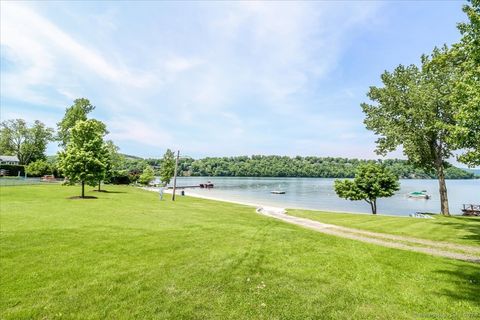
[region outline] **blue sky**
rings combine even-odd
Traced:
[[[86,97],[97,107],[92,116],[105,122],[110,130],[109,137],[126,153],[146,157],[161,156],[166,148],[180,149],[182,153],[194,157],[263,154],[332,156],[374,158],[375,137],[364,128],[360,103],[368,100],[365,95],[370,85],[379,85],[379,74],[400,64],[418,63],[421,54],[430,52],[434,46],[456,42],[460,38],[455,24],[465,19],[460,1],[325,2],[298,3],[214,2],[1,2],[1,119],[23,118],[29,121],[38,119],[53,127],[61,118],[65,109],[76,97]],[[51,144],[47,152],[56,153],[56,145]],[[398,151],[390,157],[402,155]]]

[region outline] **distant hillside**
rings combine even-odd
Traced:
[[[248,177],[309,177],[332,178],[350,178],[354,177],[357,166],[366,162],[376,162],[381,163],[390,169],[399,177],[405,179],[429,179],[436,178],[435,174],[431,172],[427,172],[413,166],[405,160],[394,159],[378,160],[365,160],[329,157],[315,157],[311,156],[303,157],[271,156],[256,155],[252,156],[222,157],[211,157],[200,159],[196,159],[184,157],[179,161],[179,176],[225,176]],[[473,173],[453,166],[448,166],[445,173],[447,179],[471,179],[475,178]],[[161,163],[161,159],[144,159],[149,164],[157,168]]]
[[[476,176],[480,177],[480,169],[476,169],[462,168],[463,169],[468,172],[472,173]]]

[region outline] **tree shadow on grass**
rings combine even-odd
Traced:
[[[468,231],[469,233],[468,235],[464,235],[459,238],[469,240],[474,242],[480,244],[480,218],[468,217],[449,217],[447,221],[441,221],[437,223],[453,228],[460,230]],[[467,220],[469,224],[461,223],[459,219],[463,221]]]
[[[473,302],[476,307],[480,307],[480,265],[472,263],[470,264],[464,264],[448,270],[438,270],[437,273],[450,277],[455,285],[454,289],[444,289],[438,293],[447,296],[452,300]],[[480,317],[480,313],[476,316]]]
[[[85,197],[77,196],[74,196],[66,198],[69,199],[73,199],[71,200],[78,199],[98,199],[97,197],[93,196],[83,196]]]
[[[116,191],[100,190],[91,190],[94,192],[106,193],[119,194],[127,193],[128,192],[122,191]]]

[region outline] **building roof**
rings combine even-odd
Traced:
[[[11,162],[19,162],[19,160],[17,156],[0,155],[0,161]]]

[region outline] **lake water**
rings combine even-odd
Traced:
[[[207,196],[229,200],[291,208],[303,208],[319,210],[366,213],[370,213],[370,206],[363,201],[351,201],[338,198],[333,189],[333,179],[321,178],[254,178],[232,177],[179,177],[177,181],[177,186],[196,185],[210,181],[216,186],[211,189],[202,189],[198,188],[185,190],[186,194],[190,192]],[[416,212],[440,212],[440,206],[437,180],[400,180],[401,188],[393,197],[377,199],[378,214],[407,215]],[[447,185],[451,214],[460,214],[463,203],[471,203],[480,204],[480,179],[475,180],[447,180]],[[431,195],[431,200],[407,198],[409,192],[425,190]],[[271,190],[282,190],[287,194],[270,194]]]

